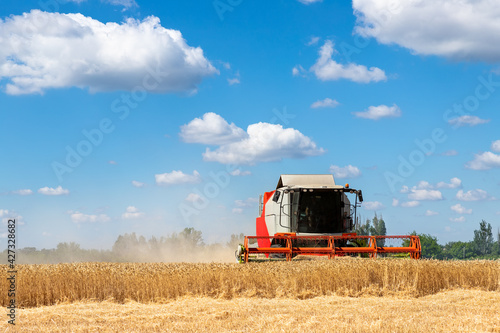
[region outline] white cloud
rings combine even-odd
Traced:
[[[399,200],[395,198],[393,198],[392,202],[392,206],[395,207],[399,206]]]
[[[300,65],[296,65],[292,70],[293,77],[294,76],[299,76],[306,77],[307,71]]]
[[[497,140],[492,143],[491,148],[494,152],[496,152],[500,153],[500,140]]]
[[[297,0],[300,2],[307,5],[318,2],[322,2],[322,0]]]
[[[384,208],[383,204],[381,202],[375,201],[366,201],[362,203],[362,207],[366,210],[378,210]]]
[[[0,78],[7,81],[5,89],[8,94],[21,94],[42,93],[48,89],[72,87],[89,88],[90,92],[121,90],[131,91],[138,87],[143,87],[149,91],[158,93],[173,92],[196,92],[197,86],[204,77],[219,73],[204,56],[201,48],[188,46],[180,31],[162,27],[159,18],[150,16],[141,21],[130,18],[120,24],[111,22],[103,23],[81,14],[65,14],[44,12],[37,10],[33,10],[29,13],[11,16],[0,23],[0,39],[4,40],[0,54]]]
[[[437,190],[417,189],[411,189],[409,195],[408,193],[408,198],[411,200],[416,200],[420,201],[425,200],[440,200],[444,199],[441,192]]]
[[[126,8],[134,7],[138,7],[137,2],[136,4],[135,0],[106,0],[104,1],[113,5],[122,6]]]
[[[159,174],[155,174],[155,180],[158,185],[169,185],[189,183],[197,183],[201,181],[201,177],[199,173],[195,170],[194,170],[192,175],[186,174],[181,171],[175,171],[175,170],[169,173]]]
[[[482,119],[476,116],[465,115],[457,118],[452,119],[448,121],[449,124],[455,126],[455,127],[470,126],[476,126],[476,125],[488,123],[491,120]]]
[[[320,39],[320,37],[314,36],[313,36],[306,45],[309,46],[310,46],[314,45],[318,43]]]
[[[401,202],[401,207],[409,208],[416,207],[420,205],[420,202],[415,200],[414,201],[410,201],[402,203]]]
[[[383,70],[376,67],[372,67],[369,69],[365,66],[352,63],[346,64],[346,65],[338,63],[332,59],[332,55],[337,52],[335,51],[333,42],[328,39],[320,49],[318,61],[309,69],[314,72],[317,78],[323,81],[345,79],[360,83],[365,83],[383,81],[388,80]]]
[[[477,189],[473,190],[470,190],[466,192],[462,191],[464,190],[459,190],[456,195],[456,199],[463,201],[480,201],[485,200],[492,199],[487,192],[481,189]]]
[[[433,187],[429,182],[425,181],[419,181],[414,189],[432,189]]]
[[[117,161],[111,160],[107,162],[112,165],[116,165],[119,163],[115,162]]]
[[[461,204],[457,204],[452,206],[451,205],[450,209],[459,214],[472,214],[472,209],[467,209],[463,206]]]
[[[13,191],[14,194],[21,195],[29,195],[33,194],[33,191],[30,189],[19,189],[21,190],[17,190]]]
[[[125,209],[127,210],[122,214],[122,218],[125,219],[135,219],[143,216],[144,214],[144,213],[139,211],[135,206],[129,206]]]
[[[134,180],[131,182],[134,187],[136,187],[140,188],[145,186],[145,183],[144,183],[137,181]]]
[[[239,84],[240,83],[240,79],[238,78],[234,78],[230,79],[228,78],[227,80],[229,85]]]
[[[462,186],[462,182],[459,178],[455,177],[451,179],[449,184],[444,182],[440,182],[437,184],[437,188],[444,188],[451,189],[458,188]]]
[[[60,186],[56,187],[58,188],[54,188],[44,187],[39,189],[38,192],[39,193],[45,195],[53,195],[51,196],[65,195],[69,194],[69,190],[65,189],[64,189]]]
[[[232,213],[239,214],[240,214],[244,211],[243,210],[242,208],[233,208],[232,211]]]
[[[455,222],[465,222],[465,220],[466,220],[464,216],[459,216],[461,217],[453,218],[449,218],[450,221]]]
[[[258,203],[258,199],[256,198],[251,197],[244,200],[235,200],[235,204],[236,206],[241,208],[256,207],[256,206]]]
[[[359,112],[353,112],[354,115],[359,118],[364,118],[374,120],[378,120],[382,118],[395,117],[400,117],[402,113],[399,107],[395,103],[391,106],[384,105],[374,106],[370,106],[367,111]]]
[[[415,54],[432,55],[437,55],[459,60],[474,60],[496,62],[500,61],[500,51],[497,47],[500,43],[500,5],[499,1],[483,0],[433,0],[421,1],[353,0],[353,6],[354,12],[357,17],[355,32],[365,37],[373,37],[383,44],[396,44],[409,49]]]
[[[425,216],[434,216],[439,214],[440,213],[430,210],[426,210]]]
[[[204,114],[202,118],[195,118],[186,125],[181,126],[180,136],[184,142],[193,143],[199,143],[213,145],[219,145],[241,140],[248,137],[247,133],[242,129],[238,127],[233,123],[229,124],[226,120],[219,115],[211,112]]]
[[[75,223],[93,223],[102,222],[100,223],[108,222],[112,219],[111,218],[105,214],[94,215],[90,214],[90,215],[86,214],[76,211],[69,211],[70,216],[72,221]]]
[[[330,173],[334,174],[334,177],[337,178],[341,179],[346,178],[355,178],[360,176],[361,172],[358,167],[350,165],[348,165],[344,167],[340,167],[335,165],[331,165],[329,169]]]
[[[340,104],[340,103],[335,100],[333,100],[329,98],[325,98],[324,100],[319,100],[313,103],[312,102],[311,108],[334,108]]]
[[[0,218],[1,222],[5,225],[7,225],[9,219],[15,219],[17,225],[22,225],[26,224],[24,222],[23,216],[20,215],[16,212],[11,210],[5,209],[0,209]]]
[[[319,155],[324,153],[323,149],[317,147],[315,142],[297,130],[290,128],[284,129],[280,124],[260,123],[249,125],[247,129],[247,137],[242,140],[222,145],[214,150],[207,148],[203,155],[204,161],[214,161],[226,164],[254,164],[258,162],[263,162],[278,161],[284,158],[302,158]]]
[[[189,193],[187,197],[185,199],[186,201],[191,202],[196,202],[201,200],[202,199],[200,195],[195,193]]]
[[[244,176],[251,175],[251,172],[246,170],[244,171],[243,171],[240,169],[236,169],[230,172],[231,177],[232,176]]]
[[[492,152],[484,152],[479,154],[474,154],[474,159],[466,163],[465,166],[466,168],[474,170],[486,170],[500,167],[500,156]]]

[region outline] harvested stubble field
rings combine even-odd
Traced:
[[[17,303],[22,308],[18,313],[18,330],[30,332],[49,332],[198,331],[315,331],[356,332],[369,330],[373,332],[500,332],[500,261],[375,260],[346,258],[347,259],[259,263],[241,265],[213,263],[208,264],[86,263],[50,265],[18,265]],[[7,292],[0,295],[4,307],[7,303]],[[1,279],[2,290],[7,291],[6,279]],[[9,329],[6,320],[0,324],[2,330]],[[8,267],[1,266],[5,276]]]

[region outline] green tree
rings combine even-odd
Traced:
[[[365,223],[360,223],[356,224],[355,231],[357,235],[360,235],[365,236],[370,235],[370,231],[372,227],[371,228],[371,223],[370,219],[367,219]]]
[[[387,232],[385,224],[385,222],[382,216],[378,218],[375,212],[375,216],[372,220],[372,227],[370,227],[370,234],[373,236],[385,236]],[[385,239],[378,239],[377,242],[377,246],[382,247],[385,245]]]
[[[443,251],[442,246],[438,244],[437,237],[432,236],[428,234],[417,234],[414,230],[410,235],[419,235],[422,251],[422,258],[443,259]],[[408,244],[403,246],[408,246],[409,242]]]
[[[204,245],[203,242],[202,236],[202,232],[195,229],[191,227],[192,228],[186,228],[181,232],[179,234],[180,239],[184,240],[184,244],[190,246],[195,247]]]
[[[490,224],[483,220],[480,223],[480,229],[474,231],[474,238],[473,242],[475,247],[476,254],[484,256],[492,253],[493,242],[493,238],[492,229]]]
[[[225,245],[231,249],[236,249],[239,244],[243,244],[245,235],[242,233],[238,234],[231,234],[230,239]]]
[[[473,242],[467,242],[457,241],[455,242],[450,242],[446,244],[444,248],[443,255],[445,258],[454,259],[467,259],[475,257],[475,248]]]

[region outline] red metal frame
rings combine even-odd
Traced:
[[[420,259],[421,255],[421,244],[418,236],[359,236],[354,233],[346,234],[339,236],[298,236],[293,233],[282,233],[272,236],[245,236],[244,245],[244,262],[249,262],[249,255],[254,254],[283,254],[288,262],[296,255],[319,255],[328,256],[330,259],[339,256],[344,256],[352,254],[368,254],[372,258],[376,258],[378,254],[408,253],[412,259]],[[377,240],[389,240],[391,239],[405,239],[409,241],[408,246],[402,247],[377,246]],[[260,243],[270,244],[273,242],[281,244],[282,247],[249,247],[249,239],[255,239]],[[315,243],[327,246],[299,246],[299,243],[306,243],[313,244]],[[348,242],[355,243],[361,241],[363,246],[346,246]]]

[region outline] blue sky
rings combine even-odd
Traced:
[[[258,195],[274,189],[281,173],[333,173],[337,183],[363,189],[365,201],[360,212],[363,219],[383,215],[389,234],[405,234],[414,230],[436,236],[442,242],[471,239],[482,218],[499,229],[500,143],[498,107],[500,103],[500,5],[489,1],[428,0],[398,1],[369,0],[341,1],[318,0],[260,1],[235,0],[158,2],[135,0],[51,0],[12,2],[0,7],[0,150],[2,154],[0,192],[0,215],[5,229],[0,240],[5,241],[7,218],[19,220],[18,246],[54,247],[60,242],[77,242],[85,248],[110,248],[119,234],[135,232],[147,237],[166,235],[190,226],[202,231],[206,243],[227,241],[232,233],[254,234]]]

